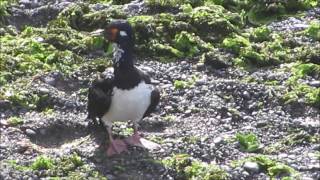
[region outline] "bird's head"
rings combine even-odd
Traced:
[[[134,43],[134,35],[133,30],[130,24],[125,20],[114,20],[105,27],[107,28],[96,30],[97,31],[91,33],[91,35],[103,35],[105,39],[114,44],[114,52],[113,50],[114,58],[114,64],[117,65],[122,62],[126,62],[127,65],[131,64],[132,58],[132,54]]]
[[[116,43],[120,45],[121,46],[123,46],[128,44],[133,45],[134,38],[133,35],[133,30],[130,24],[125,20],[114,20],[107,26],[104,32],[104,37],[110,42]]]

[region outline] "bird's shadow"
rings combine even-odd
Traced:
[[[90,160],[95,166],[96,170],[106,177],[117,179],[130,179],[134,180],[151,179],[164,179],[160,177],[166,170],[162,163],[158,159],[154,158],[150,152],[146,149],[138,147],[133,147],[129,146],[127,152],[126,152],[108,157],[106,153],[106,150],[109,144],[108,136],[106,131],[104,127],[98,125],[90,128],[90,130],[96,144],[99,144],[99,147],[95,149],[94,154]]]

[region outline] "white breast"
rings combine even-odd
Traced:
[[[146,83],[144,81],[137,86],[132,89],[126,90],[119,89],[115,87],[113,90],[113,96],[111,101],[111,105],[108,112],[102,117],[102,119],[106,125],[110,125],[115,121],[129,121],[127,120],[137,121],[141,120],[149,105],[150,105],[151,97],[151,93],[153,89],[153,86],[148,84],[144,84]]]

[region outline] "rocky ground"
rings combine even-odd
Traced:
[[[88,53],[70,49],[74,53],[84,57],[83,65],[65,72],[55,69],[33,74],[27,74],[23,77],[14,77],[1,85],[4,93],[0,95],[0,128],[1,132],[0,155],[0,179],[166,179],[283,179],[299,179],[308,180],[320,178],[320,138],[319,109],[317,102],[307,103],[306,98],[288,99],[284,98],[290,90],[288,83],[294,75],[292,62],[248,69],[222,62],[223,68],[217,68],[216,61],[202,63],[195,57],[176,57],[167,62],[159,61],[157,55],[145,57],[137,57],[137,66],[149,73],[161,91],[161,102],[155,113],[141,121],[140,128],[145,138],[160,144],[161,148],[150,151],[141,148],[131,147],[129,151],[113,157],[106,157],[105,148],[107,144],[106,130],[86,119],[86,95],[90,82],[98,76],[106,76],[112,72],[101,50]],[[18,35],[23,25],[44,26],[69,5],[78,1],[21,1],[10,9],[11,14],[5,22],[18,29]],[[307,29],[311,21],[316,20],[320,17],[320,9],[316,7],[299,16],[288,17],[266,24],[272,32],[292,34],[289,38],[301,47],[312,47],[319,52],[319,42],[295,33]],[[120,7],[133,14],[148,13],[144,3],[138,1]],[[130,124],[117,123],[113,130],[118,137],[125,137],[133,132]],[[319,89],[320,83],[317,75],[311,74],[299,78],[297,81]],[[217,48],[224,59],[232,61],[238,54]],[[105,9],[108,5],[92,3],[91,7]],[[319,65],[319,56],[315,56],[312,62]],[[2,51],[0,58],[5,58],[6,51]],[[19,96],[26,96],[27,100]],[[23,18],[27,15],[27,20]]]

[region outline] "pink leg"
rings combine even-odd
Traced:
[[[111,127],[108,127],[107,129],[109,137],[110,143],[110,144],[107,150],[107,156],[109,157],[115,154],[119,154],[124,151],[127,151],[127,147],[126,143],[122,140],[118,139],[114,140],[112,136],[112,132]]]
[[[160,147],[161,146],[155,143],[145,139],[140,136],[137,129],[138,129],[136,125],[134,123],[134,133],[133,135],[129,137],[124,140],[127,144],[134,146],[138,146],[143,148],[152,149],[156,149]]]

